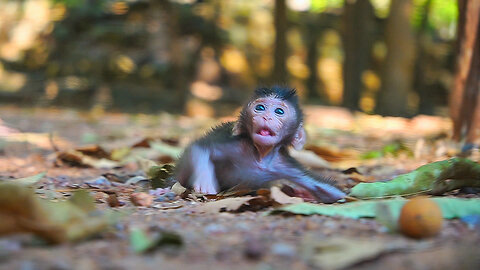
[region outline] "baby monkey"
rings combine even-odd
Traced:
[[[277,86],[270,88],[260,88],[256,90],[252,98],[243,108],[237,121],[222,124],[188,146],[176,166],[176,179],[184,186],[206,194],[213,194],[233,188],[240,188],[257,189],[266,186],[269,182],[282,179],[288,180],[305,188],[318,200],[325,203],[332,203],[344,197],[345,193],[335,186],[334,181],[311,172],[307,170],[289,154],[288,147],[292,146],[298,150],[302,148],[306,141],[306,134],[303,125],[303,113],[299,106],[295,90]]]

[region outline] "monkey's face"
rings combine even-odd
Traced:
[[[294,108],[292,108],[290,104],[280,99],[273,97],[265,97],[257,99],[249,104],[249,111],[252,117],[252,123],[250,133],[253,140],[257,146],[272,147],[281,142],[290,128],[291,125],[295,123],[296,116]]]

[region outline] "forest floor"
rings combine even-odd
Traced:
[[[122,212],[122,216],[111,228],[79,241],[60,240],[57,244],[46,244],[29,234],[14,234],[0,227],[0,269],[264,269],[480,269],[480,229],[458,219],[445,219],[439,235],[422,240],[411,239],[398,232],[390,232],[378,219],[335,217],[317,215],[269,214],[278,204],[242,208],[241,210],[220,212],[204,206],[216,198],[192,195],[185,198],[164,196],[169,189],[150,190],[137,181],[125,184],[134,177],[146,178],[145,162],[155,161],[159,165],[173,162],[176,154],[190,141],[221,121],[235,119],[194,119],[166,114],[151,115],[92,112],[80,112],[62,109],[22,109],[11,107],[0,107],[0,182],[13,182],[17,179],[46,172],[34,185],[36,195],[51,201],[61,201],[69,198],[76,189],[85,188],[94,197],[97,211]],[[347,191],[360,182],[371,182],[389,179],[428,163],[449,158],[456,153],[459,147],[447,138],[451,127],[448,119],[424,116],[408,119],[361,115],[353,115],[340,108],[306,107],[306,127],[309,138],[306,150],[296,154],[301,162],[318,172],[335,176],[341,188]],[[139,251],[134,246],[131,233],[135,228],[149,236],[164,235],[175,238],[170,242],[162,242],[148,251]],[[132,194],[141,191],[153,194],[154,203],[136,207],[131,200]],[[480,198],[478,193],[455,190],[443,195],[449,197]],[[85,145],[96,150],[80,152]],[[20,209],[25,202],[19,199],[18,204]],[[112,202],[112,193],[118,201]],[[9,201],[17,206],[14,198]]]

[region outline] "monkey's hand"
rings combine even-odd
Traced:
[[[217,181],[214,176],[207,172],[203,171],[199,175],[194,177],[192,184],[194,191],[197,192],[205,194],[217,194],[218,192],[218,185]]]
[[[333,203],[345,197],[346,195],[345,193],[333,185],[326,183],[318,182],[316,183],[311,183],[309,189],[316,198],[325,203]]]
[[[191,179],[189,181],[194,190],[194,191],[205,194],[218,194],[218,183],[215,174],[214,166],[210,158],[210,151],[206,149],[199,147],[192,147],[193,167],[193,173]]]
[[[319,201],[326,203],[333,203],[345,197],[347,195],[337,187],[332,179],[327,178],[317,175],[305,170],[292,170],[290,175],[285,175],[285,178],[305,188]]]

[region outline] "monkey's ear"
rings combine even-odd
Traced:
[[[301,150],[305,144],[306,142],[306,133],[303,127],[303,124],[300,124],[300,125],[295,133],[294,137],[291,143],[294,149],[297,150]]]
[[[237,120],[234,125],[232,130],[232,134],[233,136],[237,136],[241,134],[241,126],[239,122],[241,121]]]

